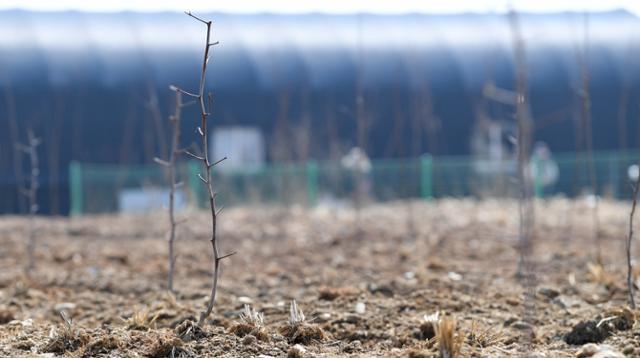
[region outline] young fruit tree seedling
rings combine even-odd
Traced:
[[[589,86],[590,81],[588,65],[589,49],[589,17],[585,13],[584,22],[584,37],[582,50],[578,55],[578,62],[580,70],[581,83],[581,87],[578,92],[578,96],[581,102],[581,130],[585,147],[586,161],[591,191],[594,200],[591,212],[593,225],[593,233],[595,248],[595,258],[598,265],[603,265],[602,250],[602,239],[600,235],[599,213],[599,203],[597,193],[597,179],[593,154],[593,124],[591,110],[591,102]]]
[[[25,274],[29,277],[35,266],[35,242],[36,238],[35,225],[35,217],[38,211],[39,207],[37,203],[37,193],[39,185],[38,181],[39,173],[39,162],[38,158],[37,147],[41,144],[41,140],[35,136],[32,130],[28,130],[28,141],[26,145],[19,143],[16,144],[17,149],[25,153],[30,158],[30,171],[29,186],[20,188],[21,194],[27,197],[29,205],[29,234],[26,247],[27,257],[27,262],[25,268]]]
[[[212,100],[212,95],[210,92],[207,97],[208,101],[205,102],[205,90],[206,72],[210,57],[209,53],[211,48],[219,43],[217,42],[211,42],[211,33],[212,21],[206,21],[194,15],[190,12],[186,12],[187,15],[200,22],[206,25],[206,39],[198,93],[191,93],[176,87],[176,91],[196,99],[200,110],[200,126],[196,129],[201,139],[201,155],[195,154],[187,150],[181,150],[186,154],[202,162],[203,173],[198,174],[198,178],[204,183],[208,197],[209,206],[211,213],[211,236],[210,240],[213,252],[213,269],[212,288],[208,303],[204,311],[200,314],[197,325],[201,326],[212,311],[215,301],[219,277],[220,264],[222,260],[234,254],[234,252],[220,256],[218,245],[218,239],[216,234],[217,224],[217,219],[219,212],[216,206],[216,198],[217,194],[213,187],[211,171],[213,167],[223,161],[226,157],[212,163],[209,158],[208,133],[207,126],[208,118],[211,114]]]
[[[517,138],[518,181],[519,191],[519,211],[520,217],[519,229],[520,243],[519,247],[520,255],[520,272],[524,288],[523,319],[528,324],[533,324],[535,313],[535,297],[536,291],[535,266],[533,260],[534,221],[535,209],[533,199],[533,186],[530,167],[530,150],[532,139],[532,121],[529,108],[529,97],[527,89],[526,62],[525,44],[522,34],[518,14],[512,9],[509,15],[516,67],[515,80],[516,95],[515,99],[516,118],[518,131]],[[530,327],[524,331],[524,348],[528,351],[532,341],[533,331]]]
[[[175,250],[176,229],[178,224],[175,217],[175,192],[184,184],[176,181],[176,167],[177,157],[180,152],[179,148],[180,138],[180,128],[181,110],[185,105],[182,101],[182,94],[175,86],[170,87],[175,93],[175,113],[169,117],[172,135],[170,152],[168,162],[157,157],[153,160],[161,165],[166,167],[168,171],[168,177],[170,189],[168,210],[170,227],[168,242],[168,258],[169,262],[168,279],[168,290],[174,293],[174,276],[176,259]]]

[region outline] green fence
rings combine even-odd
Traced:
[[[382,201],[421,198],[463,197],[467,196],[486,197],[515,196],[517,192],[517,164],[514,160],[490,161],[469,157],[432,157],[427,155],[419,158],[373,161],[369,173],[358,173],[344,167],[338,162],[316,161],[292,164],[272,164],[251,172],[222,173],[214,169],[213,176],[220,203],[227,206],[261,203],[286,205],[297,204],[312,206],[321,201],[347,203],[364,191],[367,200]],[[591,172],[595,178],[597,195],[621,199],[631,197],[628,168],[640,159],[638,154],[630,152],[599,152],[593,154],[592,166],[585,154],[565,153],[554,155],[552,164],[557,170],[557,179],[548,183],[539,168],[547,168],[550,162],[533,158],[530,164],[535,194],[540,197],[562,194],[568,196],[577,196],[591,189]],[[69,169],[72,214],[115,212],[123,209],[123,197],[144,194],[146,190],[158,194],[158,189],[166,188],[166,169],[158,165],[132,166],[99,165],[73,162]],[[184,183],[179,194],[187,205],[204,206],[204,187],[197,177],[201,169],[198,161],[181,162],[178,168],[178,176]]]

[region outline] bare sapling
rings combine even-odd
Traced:
[[[531,126],[528,110],[528,98],[526,88],[525,55],[524,50],[524,45],[521,35],[516,13],[512,11],[511,16],[511,22],[515,52],[516,72],[516,85],[515,102],[517,129],[517,137],[516,141],[517,151],[519,199],[519,211],[520,263],[524,269],[528,258],[531,253],[531,240],[534,218],[534,213],[532,199],[532,189],[531,177],[529,167],[529,156],[531,141]]]
[[[593,232],[595,247],[596,251],[595,255],[597,264],[603,266],[603,261],[601,247],[601,237],[599,227],[599,205],[597,193],[597,180],[593,155],[593,141],[590,90],[589,89],[588,56],[589,34],[589,23],[588,15],[584,16],[584,38],[583,49],[578,59],[580,67],[581,83],[581,89],[578,94],[581,101],[581,120],[583,131],[589,179],[593,198],[592,210]]]
[[[525,63],[526,61],[524,43],[516,11],[511,10],[509,15],[511,32],[514,50],[515,74],[515,91],[499,88],[492,84],[486,85],[482,92],[488,99],[514,107],[517,127],[517,137],[513,139],[517,152],[517,174],[519,221],[519,233],[518,244],[519,258],[517,275],[522,278],[528,277],[526,271],[531,269],[529,257],[532,251],[532,239],[534,224],[535,207],[533,201],[533,185],[531,175],[529,154],[531,145],[532,127],[528,100]]]
[[[518,200],[519,210],[519,248],[520,256],[518,272],[524,288],[523,320],[530,325],[525,334],[524,348],[528,350],[533,332],[533,318],[535,311],[535,300],[536,288],[534,263],[532,259],[533,249],[533,235],[535,210],[533,199],[533,186],[529,159],[532,135],[532,123],[529,110],[529,100],[527,91],[525,46],[521,31],[519,20],[516,12],[512,10],[510,14],[510,24],[514,49],[514,57],[516,70],[515,77],[515,103],[517,127],[517,151],[519,196]]]
[[[29,232],[26,245],[27,261],[25,268],[26,275],[29,276],[35,267],[35,242],[36,238],[35,217],[39,209],[37,201],[37,193],[39,185],[38,179],[39,175],[39,162],[37,148],[41,143],[41,140],[35,136],[32,130],[28,130],[28,140],[27,144],[20,143],[16,144],[17,149],[21,151],[29,157],[30,163],[30,170],[29,185],[25,186],[20,189],[21,194],[27,198],[29,206]]]
[[[213,256],[212,289],[206,308],[201,313],[198,320],[198,326],[202,325],[206,319],[212,312],[216,297],[219,277],[220,264],[222,260],[236,253],[233,252],[221,256],[219,252],[219,244],[217,234],[217,219],[219,212],[216,206],[216,193],[213,186],[211,171],[213,167],[226,159],[226,157],[214,162],[210,162],[209,153],[207,122],[211,112],[213,98],[210,92],[205,100],[205,90],[206,72],[210,57],[210,49],[219,42],[211,42],[211,33],[212,21],[206,21],[194,15],[190,12],[186,12],[187,15],[200,22],[206,25],[206,39],[198,93],[191,93],[176,87],[176,91],[196,99],[200,110],[200,118],[201,122],[197,129],[197,132],[201,139],[201,156],[187,150],[181,150],[186,154],[202,162],[203,173],[199,173],[198,177],[202,182],[206,189],[211,215],[211,236],[210,241],[212,246]]]
[[[631,250],[634,232],[633,229],[633,223],[634,215],[636,210],[637,202],[637,198],[639,193],[640,183],[640,172],[639,172],[633,187],[633,199],[632,206],[630,214],[628,235],[626,245],[627,273],[627,281],[629,300],[629,304],[631,308],[635,310],[636,306],[634,297],[634,293],[633,270],[631,258]]]
[[[161,165],[167,168],[169,185],[169,197],[168,214],[170,227],[168,241],[168,290],[174,293],[174,278],[176,259],[175,248],[176,230],[179,223],[176,219],[175,212],[175,198],[176,190],[182,187],[183,183],[177,181],[176,171],[177,161],[177,157],[180,153],[180,130],[181,110],[185,105],[182,101],[182,93],[173,86],[170,87],[175,93],[175,110],[169,119],[171,127],[171,144],[168,162],[157,157],[153,159]]]

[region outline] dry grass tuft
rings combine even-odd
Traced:
[[[600,264],[587,263],[588,272],[587,276],[591,282],[596,283],[602,285],[606,287],[613,287],[615,284],[615,278],[610,273],[606,272],[605,268]]]
[[[298,306],[295,300],[292,300],[290,306],[289,325],[293,326],[298,325],[305,322],[305,316],[302,310]]]
[[[485,348],[495,345],[501,342],[504,338],[504,333],[501,331],[496,331],[490,327],[486,328],[480,328],[475,320],[474,322],[473,320],[469,334],[468,333],[467,338],[469,345],[478,347]]]
[[[170,309],[177,310],[181,309],[181,307],[176,297],[172,292],[168,291],[167,291],[163,297],[162,302],[163,303],[162,307]]]
[[[42,349],[43,352],[48,353],[62,354],[66,352],[74,352],[89,342],[90,338],[83,330],[77,328],[73,322],[63,313],[60,314],[65,322],[59,330],[52,326],[48,341]]]
[[[318,326],[306,323],[304,314],[293,299],[290,306],[290,314],[288,323],[280,328],[280,333],[287,338],[290,343],[298,344],[303,344],[305,345],[314,342],[322,342],[326,337],[324,331]]]
[[[600,325],[605,324],[609,325],[611,329],[620,330],[628,330],[633,328],[635,321],[635,315],[629,308],[625,307],[616,307],[608,309],[604,313],[604,318],[597,324]]]
[[[261,313],[253,309],[248,305],[244,305],[244,311],[240,315],[241,322],[234,325],[230,328],[230,333],[234,334],[239,337],[243,337],[250,334],[262,341],[269,341],[269,336],[264,324],[264,317]]]
[[[283,336],[287,338],[290,343],[297,344],[301,344],[306,345],[310,343],[323,341],[326,337],[325,333],[320,327],[310,324],[304,323],[299,325],[294,326],[288,325],[281,327],[280,332]]]
[[[152,328],[157,318],[157,315],[153,317],[150,316],[149,311],[145,310],[134,311],[131,317],[127,321],[127,328],[131,330],[137,330],[146,331]]]
[[[455,318],[443,315],[439,320],[437,325],[435,326],[436,336],[438,343],[440,355],[441,358],[454,358],[459,357],[462,344],[463,336],[456,332],[457,326]]]

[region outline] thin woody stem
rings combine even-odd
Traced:
[[[200,315],[198,321],[198,325],[202,325],[206,319],[212,312],[216,297],[219,278],[220,262],[225,258],[232,254],[221,256],[219,252],[217,236],[217,218],[218,212],[215,201],[216,195],[213,186],[213,182],[211,172],[211,168],[221,161],[218,161],[212,164],[209,158],[209,145],[207,135],[207,131],[208,118],[210,115],[212,98],[211,95],[205,97],[206,76],[206,72],[210,56],[210,49],[218,42],[210,43],[212,22],[204,20],[188,12],[186,14],[198,21],[206,25],[207,29],[201,73],[198,93],[194,94],[178,89],[179,92],[183,93],[195,98],[199,104],[201,122],[197,132],[200,135],[203,154],[199,156],[188,153],[193,157],[201,161],[203,173],[198,174],[198,176],[205,186],[208,195],[212,221],[211,222],[211,236],[210,241],[212,246],[213,256],[213,269],[212,288],[208,303],[205,309]],[[208,99],[209,104],[208,109],[206,104]]]

